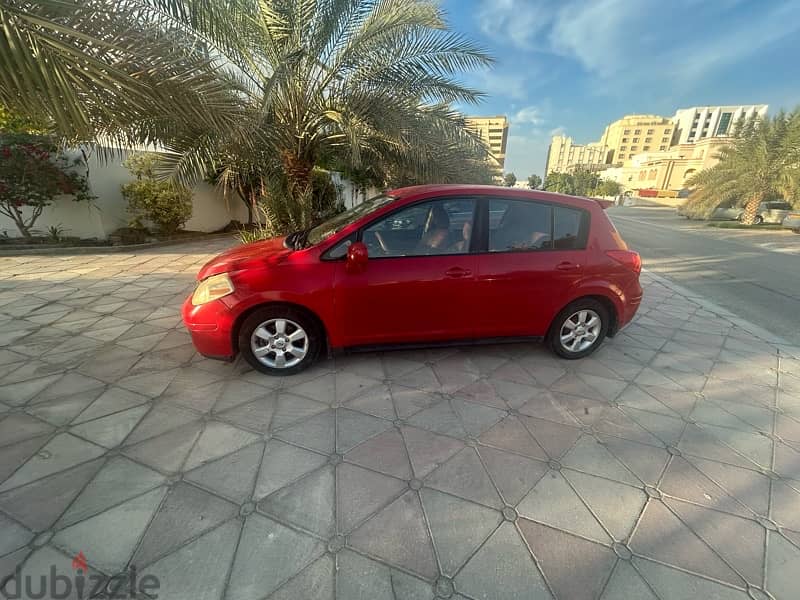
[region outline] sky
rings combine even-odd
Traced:
[[[626,114],[654,114],[671,117],[678,108],[707,105],[738,104],[769,104],[770,115],[782,108],[790,110],[800,105],[800,0],[440,0],[453,29],[484,46],[497,61],[491,69],[461,75],[460,81],[487,93],[479,106],[461,105],[457,108],[470,115],[506,115],[510,122],[506,167],[520,179],[543,173],[550,136],[561,133],[571,136],[577,144],[598,141],[606,125]]]

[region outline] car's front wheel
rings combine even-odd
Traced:
[[[763,224],[764,222],[764,217],[760,215],[757,215],[754,219],[754,224],[759,225]]]
[[[609,325],[609,315],[607,309],[598,301],[588,298],[573,302],[562,310],[554,320],[549,332],[547,342],[554,352],[565,359],[576,359],[584,357],[595,351],[601,344],[607,333]]]
[[[257,310],[247,317],[240,328],[239,337],[239,348],[246,361],[258,371],[271,375],[288,375],[300,372],[312,364],[318,355],[322,342],[322,336],[316,321],[304,312],[290,307],[266,307]]]

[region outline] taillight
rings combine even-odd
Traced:
[[[628,250],[610,250],[606,252],[609,257],[628,268],[637,274],[641,272],[642,263],[640,255],[636,252]]]

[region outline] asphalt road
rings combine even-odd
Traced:
[[[644,267],[675,282],[796,345],[800,345],[800,236],[789,231],[766,231],[730,230],[711,228],[701,222],[689,221],[676,215],[672,208],[616,207],[608,211],[618,230],[631,248],[639,252],[643,258]]]

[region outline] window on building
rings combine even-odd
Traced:
[[[648,129],[647,132],[648,135],[652,135],[654,132],[654,130],[652,129]]]
[[[638,146],[631,146],[630,150],[633,152],[633,151],[637,151],[638,150]]]
[[[663,137],[665,138],[662,138],[661,142],[664,143],[668,143],[669,139],[668,137]]]
[[[648,151],[650,150],[650,146],[643,146],[643,151]]]
[[[641,133],[641,130],[640,129],[636,129],[635,131],[634,129],[634,134],[637,135]]]
[[[644,141],[647,143],[652,141],[652,138],[650,137],[646,137]]]
[[[669,134],[670,132],[671,134],[671,129],[665,129],[664,132],[665,135]]]
[[[659,145],[659,150],[662,151],[666,150],[666,146],[665,145],[661,145],[660,147]]]
[[[628,142],[628,138],[627,137],[623,137],[621,140],[622,143],[626,143]]]
[[[623,133],[625,135],[629,135],[631,130],[629,129],[625,129]]]
[[[716,131],[716,135],[724,135],[728,133],[729,126],[731,121],[732,113],[726,112],[721,115],[719,123]]]
[[[627,146],[620,146],[620,151],[624,151],[627,150]]]
[[[639,138],[635,137],[632,140],[633,143],[635,143],[639,142]]]

